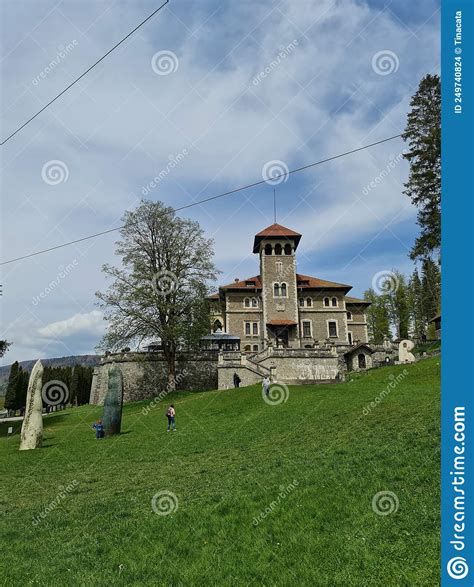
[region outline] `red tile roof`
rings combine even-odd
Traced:
[[[346,289],[348,292],[353,286],[345,284],[323,280],[315,277],[297,274],[297,287],[304,289],[312,289],[316,288],[321,289]]]
[[[250,277],[244,280],[238,280],[233,282],[233,283],[221,286],[220,290],[221,289],[245,289],[249,290],[256,289],[261,289],[262,285],[260,275],[252,277]],[[256,285],[247,285],[247,282],[254,282]]]
[[[345,296],[346,305],[347,304],[352,304],[367,305],[371,305],[371,302],[369,302],[365,300],[347,296]]]
[[[265,238],[278,238],[291,239],[295,241],[295,248],[297,247],[302,235],[277,223],[274,223],[261,231],[255,235],[253,251],[255,253],[259,253],[260,242]]]
[[[297,287],[300,289],[343,289],[348,291],[353,287],[349,285],[320,279],[315,277],[298,274],[296,275],[297,281]],[[262,289],[262,284],[260,275],[248,278],[247,279],[234,281],[233,283],[221,286],[220,289],[227,290],[237,289],[238,290],[243,290]],[[246,284],[253,281],[255,285],[248,285]]]

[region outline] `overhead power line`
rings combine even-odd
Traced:
[[[171,0],[166,0],[164,3],[141,22],[131,31],[117,43],[99,59],[50,101],[20,126],[4,140],[0,144],[1,147],[12,138],[52,104],[60,97],[64,94],[74,85],[91,71],[95,67],[117,48],[127,39],[140,28],[149,20],[159,12]]]
[[[297,173],[322,164],[363,150],[395,139],[401,137],[401,133],[370,144],[330,157],[315,162],[304,166],[299,167],[284,173],[271,177],[272,181]],[[1,266],[42,254],[104,235],[120,230],[124,225],[103,231],[38,251],[22,256],[5,261],[0,263]],[[270,179],[263,179],[258,181],[194,202],[178,207],[172,209],[171,212],[177,212],[234,194],[268,182]]]

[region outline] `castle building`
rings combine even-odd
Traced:
[[[275,223],[255,235],[253,253],[259,254],[260,274],[243,280],[236,279],[233,283],[221,286],[218,292],[209,297],[212,329],[240,338],[242,351],[258,352],[270,346],[278,348],[312,348],[324,342],[345,345],[354,345],[368,342],[366,311],[370,303],[347,295],[352,286],[297,273],[296,253],[302,234]]]

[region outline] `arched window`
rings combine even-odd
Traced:
[[[312,300],[311,298],[307,298],[306,301],[307,308],[308,307],[312,307]]]
[[[332,307],[337,307],[338,305],[338,301],[336,297],[333,297],[332,300]]]
[[[292,248],[290,244],[288,242],[284,247],[284,251],[285,255],[291,255],[292,253]]]
[[[250,300],[249,298],[245,298],[244,301],[244,306],[245,308],[249,308],[250,306]]]
[[[252,308],[257,308],[258,306],[258,299],[254,297],[251,300],[251,304]]]
[[[348,321],[352,320],[352,312],[348,311],[347,312],[347,320],[350,320]]]
[[[245,345],[244,350],[244,352],[250,352],[251,350],[251,345]]]
[[[272,245],[268,243],[268,244],[265,245],[264,252],[265,250],[265,255],[272,255]]]
[[[305,303],[303,298],[301,298],[300,297],[299,302],[300,307],[304,307],[304,303]]]
[[[275,283],[273,287],[274,287],[274,297],[280,297],[280,287],[278,283]]]
[[[281,295],[281,297],[287,297],[287,285],[286,283],[282,283],[280,287]]]
[[[259,348],[258,345],[253,345],[253,350],[254,352],[258,352]]]
[[[275,255],[282,255],[282,248],[281,244],[277,243],[275,246]]]
[[[215,332],[219,330],[222,330],[222,324],[220,320],[215,320],[214,324],[213,325],[213,332]]]
[[[325,307],[329,307],[330,305],[330,301],[328,297],[324,298],[324,305]]]

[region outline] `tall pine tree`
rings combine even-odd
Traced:
[[[404,156],[410,163],[409,181],[405,184],[405,193],[418,209],[418,224],[421,229],[409,256],[414,260],[421,259],[439,253],[441,238],[441,217],[440,212],[441,186],[441,92],[439,76],[427,74],[421,81],[417,91],[412,98],[403,140],[408,142],[408,151]]]
[[[410,320],[410,314],[407,283],[404,275],[395,270],[391,272],[395,278],[389,279],[387,287],[383,288],[386,294],[388,310],[390,319],[399,339],[408,339]],[[396,287],[389,287],[395,282]]]
[[[408,295],[409,302],[412,336],[417,339],[421,339],[426,333],[426,317],[423,311],[422,286],[418,271],[415,267],[409,282],[409,297]]]

